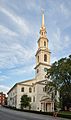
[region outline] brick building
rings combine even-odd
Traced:
[[[0,105],[5,105],[6,101],[6,95],[2,92],[0,92]]]

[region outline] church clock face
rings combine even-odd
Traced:
[[[46,68],[44,68],[44,70],[46,73],[48,69]]]

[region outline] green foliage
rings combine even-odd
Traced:
[[[60,93],[60,100],[61,104],[60,102],[61,106],[63,106],[63,109],[65,105],[66,106],[69,108],[71,105],[71,55],[67,58],[63,58],[52,64],[52,65],[50,69],[48,69],[47,74],[48,78],[52,80],[52,82],[50,82],[46,85],[48,86],[52,86],[50,87],[54,88],[55,93],[57,91],[61,92]]]
[[[21,102],[20,100],[21,104],[21,109],[28,107],[29,107],[30,110],[31,105],[30,107],[31,98],[26,95],[23,95],[21,98]]]

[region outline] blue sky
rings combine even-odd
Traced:
[[[42,9],[44,9],[45,17],[45,24],[47,31],[47,36],[49,40],[49,48],[51,52],[51,63],[55,62],[54,61],[71,54],[71,0],[0,0],[0,91],[2,91],[6,93],[15,83],[35,77],[35,73],[34,69],[35,65],[35,55],[37,48],[37,41],[39,37],[39,33],[41,25],[41,13]]]

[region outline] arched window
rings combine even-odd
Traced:
[[[29,91],[30,94],[32,92],[32,88],[30,86]]]
[[[39,61],[39,55],[38,57],[38,63]]]
[[[44,46],[46,46],[46,42],[44,40]]]
[[[21,92],[24,92],[24,87],[22,87],[21,90]]]
[[[47,62],[47,55],[45,53],[44,57],[44,61]]]

